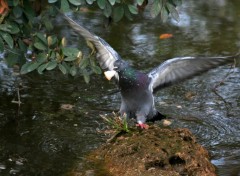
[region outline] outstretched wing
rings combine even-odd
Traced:
[[[105,70],[113,70],[114,64],[113,66],[114,61],[121,59],[121,58],[117,52],[105,41],[101,38],[88,31],[88,30],[78,24],[70,18],[67,16],[63,14],[64,18],[67,20],[71,27],[86,39],[86,40],[92,42],[95,47],[97,51],[97,59],[101,68]]]
[[[170,86],[171,85],[177,82],[179,82],[192,77],[200,74],[206,71],[221,65],[232,62],[233,64],[234,58],[239,57],[239,54],[238,54],[234,56],[220,57],[182,57],[170,59],[166,61],[148,73],[148,75],[151,79],[150,87],[151,87],[153,92],[155,92],[164,87]]]

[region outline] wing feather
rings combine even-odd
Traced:
[[[155,92],[164,87],[166,87],[176,83],[200,74],[218,66],[223,65],[227,63],[234,62],[234,58],[238,58],[240,54],[238,54],[234,56],[218,57],[182,57],[170,59],[166,61],[148,73],[148,75],[151,79],[150,88],[151,88],[153,92]]]
[[[101,68],[105,70],[113,70],[114,65],[113,64],[115,60],[121,59],[120,55],[105,41],[101,38],[97,36],[90,32],[86,29],[80,25],[64,14],[62,14],[64,17],[68,22],[73,29],[81,35],[88,41],[92,42],[95,47],[97,51],[97,59]]]

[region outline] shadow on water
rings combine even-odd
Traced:
[[[0,175],[18,174],[27,175],[64,175],[74,166],[76,161],[84,161],[84,155],[101,144],[106,139],[105,135],[97,131],[106,128],[98,114],[111,112],[117,110],[120,104],[120,98],[118,93],[113,93],[116,89],[113,83],[109,83],[101,76],[93,76],[90,84],[86,85],[81,77],[64,76],[58,72],[50,72],[44,75],[33,73],[17,79],[13,74],[11,70],[6,68],[4,64],[0,62]],[[104,29],[101,21],[93,14],[89,14],[83,17],[73,16],[73,18],[110,43],[112,47],[120,53],[122,57],[128,59],[137,68],[147,71],[156,66],[165,59],[180,56],[208,55],[212,56],[221,55],[229,55],[237,52],[240,47],[240,30],[239,13],[240,4],[238,0],[232,1],[221,0],[217,1],[197,2],[193,1],[185,2],[179,10],[181,19],[179,23],[170,20],[167,24],[162,24],[159,19],[152,20],[148,15],[144,13],[144,19],[139,19],[133,22],[125,21]],[[155,101],[158,109],[172,117],[174,127],[187,127],[198,137],[198,141],[209,150],[220,176],[240,174],[240,69],[230,69],[230,66],[223,66],[208,73],[172,87],[167,88],[157,93]],[[65,24],[59,26],[61,35],[67,35],[71,45],[84,45],[83,41],[70,31]],[[157,37],[163,33],[171,33],[175,37],[165,40],[161,40]],[[20,88],[21,107],[10,102],[17,99],[17,88]],[[74,105],[73,110],[64,110],[60,108],[62,104]],[[229,71],[233,72],[225,79]],[[222,80],[224,82],[218,87]]]

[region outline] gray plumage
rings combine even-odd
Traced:
[[[153,93],[154,93],[162,88],[187,79],[205,72],[211,69],[224,64],[233,62],[234,58],[238,58],[239,54],[233,56],[219,57],[180,57],[167,60],[147,74],[134,69],[128,65],[128,63],[121,59],[120,55],[106,42],[101,38],[91,33],[68,17],[66,15],[65,18],[69,23],[74,30],[75,30],[87,40],[93,43],[97,51],[97,59],[102,69],[107,70],[115,70],[116,72],[115,77],[121,93],[122,100],[120,110],[121,116],[125,113],[130,117],[135,117],[142,128],[145,127],[141,125],[148,121],[161,118],[162,116],[155,108],[154,102],[154,98]]]
[[[200,74],[218,66],[233,62],[235,57],[236,58],[240,55],[238,54],[234,56],[218,57],[181,57],[170,59],[164,62],[159,66],[148,73],[148,77],[152,78],[151,84],[153,91],[154,92],[155,92],[160,89],[165,87],[192,77]]]

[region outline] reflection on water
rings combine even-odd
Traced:
[[[18,174],[29,175],[63,175],[73,168],[76,161],[83,161],[86,153],[95,148],[105,140],[105,136],[97,131],[106,128],[99,116],[100,113],[109,113],[117,110],[120,104],[120,98],[113,83],[109,83],[101,76],[93,76],[90,84],[86,85],[80,77],[73,78],[50,72],[44,76],[35,74],[31,74],[23,77],[19,80],[12,76],[12,71],[8,69],[1,63],[0,70],[0,175]],[[164,25],[158,19],[152,20],[145,14],[145,18],[132,22],[126,21],[115,24],[107,29],[102,28],[101,20],[91,14],[85,17],[72,16],[110,43],[123,57],[128,59],[135,67],[147,71],[156,66],[161,62],[166,59],[178,56],[211,55],[228,55],[240,50],[240,23],[238,19],[240,15],[240,4],[238,0],[233,1],[219,0],[212,0],[203,2],[190,1],[186,2],[179,8],[181,19],[180,24],[171,20]],[[157,93],[156,98],[157,109],[173,117],[173,126],[189,128],[198,137],[198,141],[209,150],[213,158],[212,162],[217,166],[219,176],[240,175],[240,68],[230,70],[230,66],[223,66],[208,73],[175,86],[167,88]],[[65,24],[60,26],[63,30],[59,32],[67,36],[72,45],[78,45],[77,37],[67,29]],[[11,102],[17,98],[16,89],[20,83],[21,104],[20,108]],[[160,40],[159,35],[165,33],[173,33],[173,38]],[[75,106],[72,110],[60,110],[61,104],[70,104]],[[233,72],[226,78],[229,71]]]

